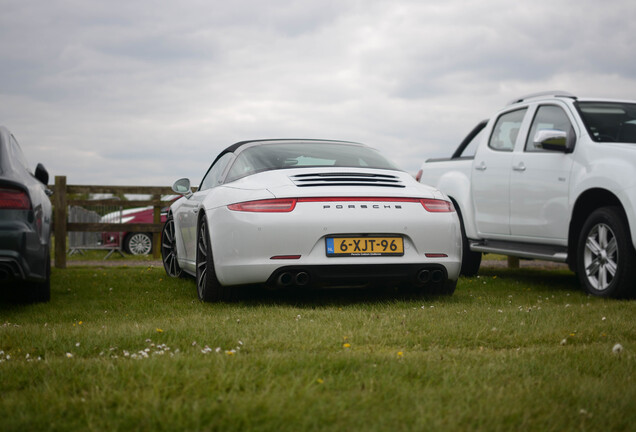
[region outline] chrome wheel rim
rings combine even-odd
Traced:
[[[180,273],[180,269],[177,262],[176,255],[176,242],[174,232],[174,220],[169,220],[164,227],[161,240],[162,241],[161,246],[162,256],[164,267],[169,276],[178,276]]]
[[[593,227],[587,236],[584,253],[584,266],[588,282],[595,290],[602,291],[606,290],[613,281],[617,271],[619,258],[615,234],[607,224],[599,223]]]
[[[145,255],[151,252],[152,245],[152,241],[148,235],[142,233],[138,233],[131,236],[129,243],[129,248],[130,252],[134,255]]]
[[[199,298],[203,298],[203,295],[207,280],[207,267],[208,245],[207,227],[204,221],[201,225],[197,242],[197,287]]]

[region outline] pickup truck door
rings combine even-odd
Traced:
[[[475,210],[475,220],[478,232],[483,235],[510,236],[510,186],[511,168],[513,160],[513,150],[526,113],[527,108],[522,108],[504,113],[498,117],[490,135],[486,146],[480,146],[476,152],[472,169],[472,193]]]
[[[533,141],[537,132],[544,129],[567,131],[569,140],[575,140],[575,133],[570,119],[562,107],[550,104],[540,106],[536,109],[533,120],[522,151],[514,153],[510,183],[510,223],[512,237],[528,237],[534,239],[552,240],[556,243],[566,242],[568,237],[569,213],[568,191],[573,161],[573,154],[562,151],[544,150],[539,143]]]

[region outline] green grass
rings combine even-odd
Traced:
[[[636,422],[636,302],[596,299],[579,292],[575,276],[565,271],[484,269],[479,277],[460,280],[455,296],[442,298],[405,296],[393,291],[322,291],[303,293],[249,291],[241,302],[229,304],[203,304],[197,301],[193,280],[167,278],[162,269],[139,267],[95,268],[72,267],[54,271],[51,303],[24,305],[0,301],[0,420],[1,430],[257,430],[261,431],[350,430],[555,430],[630,430]],[[616,355],[611,349],[619,342],[624,349]]]
[[[147,255],[133,255],[122,251],[122,253],[115,251],[109,255],[110,249],[85,249],[67,256],[67,262],[71,263],[81,261],[96,261],[103,260],[106,262],[115,262],[124,265],[128,264],[133,265],[139,265],[144,262],[156,261],[157,259],[153,257],[152,253]]]

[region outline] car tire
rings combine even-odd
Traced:
[[[455,203],[455,207],[459,217],[462,240],[462,262],[460,272],[460,274],[469,277],[475,276],[479,270],[482,258],[482,253],[470,251],[470,247],[468,239],[465,232],[463,218],[458,206]]]
[[[199,300],[206,302],[211,302],[224,301],[229,299],[227,288],[221,285],[216,276],[208,225],[204,216],[200,222],[197,241],[196,264],[196,275],[197,291]]]
[[[593,295],[603,297],[624,298],[634,294],[633,287],[636,280],[636,253],[632,244],[629,229],[622,210],[618,207],[613,206],[600,208],[591,213],[584,224],[579,237],[577,255],[577,273],[582,285],[587,292]]]
[[[130,254],[135,255],[148,255],[152,250],[152,234],[148,233],[132,233],[127,235],[125,239],[124,246],[125,250]]]
[[[161,252],[164,268],[168,276],[173,277],[180,277],[182,274],[182,270],[179,265],[177,259],[177,255],[175,231],[175,227],[173,218],[169,217],[163,227],[161,237]]]
[[[42,303],[50,301],[50,278],[51,274],[50,255],[47,255],[46,270],[45,268],[46,280],[39,282],[29,282],[27,288],[26,296],[27,296],[26,300],[31,303]]]

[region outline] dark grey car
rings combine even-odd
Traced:
[[[0,291],[17,290],[16,294],[21,298],[35,302],[42,302],[50,300],[50,269],[51,203],[48,196],[50,192],[47,188],[49,174],[42,165],[38,164],[34,173],[29,168],[23,153],[13,135],[5,128],[0,125]]]

